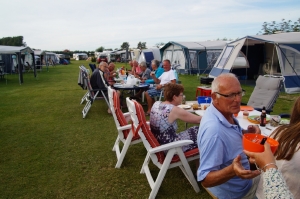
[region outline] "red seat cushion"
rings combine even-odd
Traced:
[[[161,145],[157,140],[151,131],[149,126],[147,125],[145,116],[144,111],[141,104],[133,100],[136,110],[139,121],[139,122],[143,123],[141,125],[142,131],[152,148],[153,148],[157,147]],[[184,153],[187,159],[188,158],[200,154],[198,148],[196,148],[188,151],[187,151]],[[161,164],[163,164],[165,157],[165,153],[161,151],[161,152],[156,153],[158,160]],[[174,162],[178,162],[180,159],[178,155],[174,155],[171,162],[174,163]]]
[[[114,107],[117,119],[121,127],[122,126],[128,125],[128,124],[125,118],[123,113],[120,108],[119,97],[116,91],[113,91],[113,95]],[[128,128],[127,130],[123,130],[123,134],[125,139],[127,139],[128,135],[130,131]],[[135,136],[133,136],[132,141],[135,140],[140,139],[140,137],[138,134]]]

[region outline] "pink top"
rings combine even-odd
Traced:
[[[136,71],[136,75],[137,73],[138,75],[142,73],[142,71],[140,67],[138,65],[135,70]]]

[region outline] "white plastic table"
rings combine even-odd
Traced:
[[[248,119],[244,119],[243,116],[243,111],[240,111],[237,117],[236,118],[239,122],[240,126],[244,129],[248,129],[246,128],[250,125],[257,125],[253,123],[251,123]],[[269,123],[264,127],[262,127],[258,125],[260,129],[262,134],[266,136],[268,136],[278,127],[271,127]],[[254,115],[259,115],[262,113],[256,110],[252,110],[254,111],[249,111],[249,116]],[[205,110],[197,110],[194,112],[198,115],[203,116],[205,114]],[[266,116],[269,117],[269,115]]]

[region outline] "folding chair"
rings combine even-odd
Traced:
[[[108,87],[108,96],[110,104],[111,110],[115,123],[118,133],[118,135],[112,150],[116,152],[117,160],[117,164],[116,162],[115,168],[120,168],[128,149],[130,145],[133,145],[141,142],[143,140],[141,140],[139,135],[133,135],[133,126],[127,122],[130,120],[130,116],[129,112],[125,113],[122,112],[120,108],[120,104],[119,97],[116,91],[110,87]],[[120,148],[120,144],[122,141],[123,145],[122,149]]]
[[[82,71],[82,74],[85,85],[87,85],[88,93],[85,98],[85,99],[87,102],[85,106],[82,111],[83,117],[84,119],[88,113],[88,112],[94,101],[100,99],[104,99],[106,102],[108,106],[109,109],[110,107],[108,101],[104,93],[107,89],[92,89],[90,82],[89,76],[88,75],[86,71]],[[98,93],[101,92],[102,96],[100,97],[98,97]]]
[[[152,190],[151,191],[149,198],[155,198],[163,180],[168,169],[174,168],[179,166],[182,171],[193,187],[196,192],[200,192],[200,189],[194,176],[188,163],[188,162],[199,158],[199,153],[198,148],[188,151],[184,153],[182,150],[182,146],[194,143],[190,140],[183,140],[177,141],[163,145],[160,145],[156,138],[152,133],[149,126],[146,124],[146,120],[142,106],[137,102],[126,97],[127,104],[135,130],[134,135],[139,134],[147,151],[147,154],[141,169],[140,173],[145,173],[149,184]],[[150,161],[160,169],[155,181],[152,176],[149,166]]]
[[[271,112],[274,105],[280,93],[280,91],[283,85],[284,79],[283,77],[262,76],[259,76],[257,80],[256,81],[256,85],[248,101],[247,105],[250,106],[259,111],[261,111],[263,107],[265,107],[268,114]]]
[[[89,70],[87,69],[83,66],[79,66],[80,72],[79,70],[78,85],[82,87],[82,89],[87,90],[87,85],[85,85],[85,83],[83,79],[83,74],[84,70],[89,76]],[[84,101],[88,101],[89,93],[89,92],[88,90],[82,98],[80,104],[83,104]]]

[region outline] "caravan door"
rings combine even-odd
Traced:
[[[229,73],[233,65],[236,58],[237,58],[238,54],[240,51],[245,42],[246,38],[245,38],[229,44],[225,46],[221,54],[216,63],[211,71],[209,75],[209,77],[216,77],[220,75],[222,73]]]

